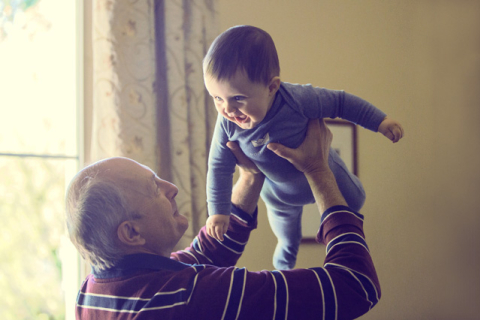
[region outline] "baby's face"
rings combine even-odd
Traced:
[[[258,125],[264,118],[271,106],[280,82],[277,76],[278,86],[272,85],[266,86],[262,83],[257,83],[251,82],[245,72],[239,70],[231,79],[219,81],[206,73],[204,77],[206,87],[209,93],[213,98],[217,111],[227,119],[233,122],[243,129],[251,129]]]

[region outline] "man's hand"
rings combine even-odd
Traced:
[[[404,131],[400,123],[392,119],[386,118],[380,123],[378,130],[381,133],[394,143],[398,142],[403,136],[404,135]]]
[[[206,225],[207,233],[212,237],[218,240],[222,241],[224,240],[223,235],[227,232],[229,224],[230,216],[218,214],[219,215],[214,215],[209,217],[207,220]]]
[[[333,136],[323,120],[314,119],[309,121],[307,134],[301,145],[296,149],[291,149],[276,143],[270,143],[267,147],[279,156],[284,158],[293,164],[297,169],[305,174],[311,188],[321,214],[327,209],[333,206],[340,205],[346,206],[347,204],[339,189],[334,176],[328,165],[329,150]]]
[[[262,174],[260,170],[258,168],[243,152],[238,145],[238,143],[236,142],[229,141],[226,145],[232,152],[236,158],[237,162],[237,166],[241,169],[240,170],[244,172],[248,172],[254,174]]]
[[[305,139],[301,145],[296,149],[289,148],[277,143],[269,143],[266,147],[281,157],[284,158],[293,164],[298,170],[307,174],[316,171],[324,171],[329,170],[328,163],[328,159],[329,151],[333,136],[330,130],[325,124],[324,120],[313,119],[309,121],[307,134]]]

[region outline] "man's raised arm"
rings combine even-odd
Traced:
[[[245,155],[236,142],[228,142],[227,145],[235,156],[237,160],[237,165],[239,169],[240,176],[232,190],[232,203],[233,205],[251,215],[255,212],[265,177],[258,169],[254,163]]]
[[[202,228],[197,236],[193,241],[190,247],[172,254],[173,259],[192,264],[211,264],[223,267],[231,266],[235,265],[243,252],[251,231],[256,228],[257,222],[257,205],[265,177],[251,160],[246,157],[236,142],[228,142],[227,145],[235,156],[237,160],[237,165],[239,168],[239,177],[232,190],[232,204],[231,221],[226,234],[222,240],[218,240],[208,235],[206,231],[206,226]]]
[[[288,315],[293,319],[305,319],[316,318],[319,314],[323,314],[324,318],[339,319],[354,319],[365,313],[376,305],[381,295],[380,286],[363,231],[363,216],[348,207],[338,187],[335,179],[328,165],[328,154],[332,138],[332,134],[323,121],[310,120],[307,136],[301,146],[296,149],[290,149],[278,144],[270,143],[267,148],[291,162],[296,168],[304,173],[309,183],[316,200],[321,216],[321,224],[316,237],[317,241],[325,244],[327,253],[323,267],[310,268],[318,277],[322,293],[317,296],[313,293],[318,292],[315,281],[311,281],[307,290],[307,279],[303,283],[299,274],[309,276],[306,270],[298,269],[282,272],[284,277],[290,298]],[[308,291],[308,295],[303,295],[302,291]]]

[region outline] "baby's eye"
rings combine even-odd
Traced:
[[[223,99],[217,96],[216,97],[215,95],[214,100],[221,102],[219,101],[223,101],[221,100]]]
[[[245,97],[241,96],[236,96],[233,98],[237,101],[241,101],[245,99]]]

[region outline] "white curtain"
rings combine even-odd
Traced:
[[[127,1],[93,0],[92,7],[93,24],[92,31],[92,130],[89,154],[90,162],[113,156],[123,156],[131,158],[152,168],[163,178],[172,182],[178,186],[177,204],[181,213],[188,217],[190,226],[178,247],[183,247],[187,245],[205,222],[206,216],[205,190],[208,149],[215,119],[215,109],[204,88],[201,62],[210,44],[218,33],[215,18],[215,0],[131,0]]]

